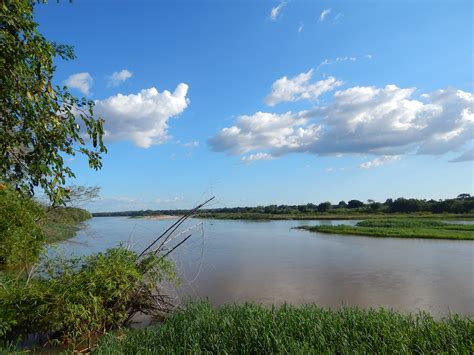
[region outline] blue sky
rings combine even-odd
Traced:
[[[73,93],[96,101],[96,111],[106,119],[108,153],[101,171],[91,171],[80,156],[69,162],[78,177],[73,183],[102,186],[101,198],[87,206],[94,211],[141,209],[187,208],[208,195],[217,195],[216,207],[244,205],[317,203],[328,200],[371,199],[383,201],[393,197],[448,198],[463,192],[473,193],[473,152],[474,108],[473,83],[473,5],[470,1],[85,1],[77,1],[37,5],[35,10],[41,31],[49,40],[74,45],[77,57],[73,62],[57,62],[56,82],[68,85]]]

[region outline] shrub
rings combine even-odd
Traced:
[[[140,260],[136,253],[122,247],[118,247],[105,252],[86,257],[66,260],[56,258],[45,262],[43,267],[30,279],[4,278],[2,287],[0,287],[0,334],[11,339],[31,332],[48,334],[51,338],[76,345],[77,341],[85,337],[116,328],[127,323],[136,312],[152,313],[158,311],[154,293],[158,283],[164,279],[174,279],[173,266],[167,259],[149,256]]]
[[[37,261],[45,243],[45,237],[43,231],[37,222],[44,217],[44,210],[36,201],[24,196],[6,185],[0,184],[0,265],[8,267],[17,267],[29,264],[33,264]]]

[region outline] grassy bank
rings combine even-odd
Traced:
[[[42,228],[45,234],[46,240],[48,243],[52,243],[62,241],[74,237],[78,229],[80,223],[89,219],[93,216],[87,211],[83,209],[70,207],[62,207],[51,210],[47,213],[42,224]]]
[[[200,353],[306,353],[468,353],[473,350],[474,330],[474,320],[453,315],[448,318],[438,321],[427,314],[406,315],[381,309],[377,310],[368,310],[349,308],[334,311],[311,305],[300,307],[284,306],[280,308],[267,309],[253,304],[225,306],[216,310],[207,304],[192,304],[185,309],[174,313],[161,325],[139,330],[129,330],[114,334],[110,334],[101,339],[94,353],[99,354],[124,353],[129,354]]]
[[[462,225],[450,224],[439,221],[426,219],[413,219],[402,218],[398,219],[387,219],[365,220],[356,224],[355,226],[305,226],[300,228],[315,232],[334,234],[353,235],[358,235],[376,237],[416,238],[454,239],[463,240],[474,240],[474,225]]]

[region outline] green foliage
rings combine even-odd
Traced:
[[[20,269],[24,266],[35,264],[44,248],[45,244],[73,237],[77,231],[79,223],[92,217],[88,211],[82,209],[69,207],[59,207],[46,212],[46,208],[33,199],[24,195],[5,185],[0,185],[0,267]]]
[[[356,200],[349,200],[347,206],[350,209],[359,208],[364,206],[364,203],[362,201]]]
[[[59,258],[48,260],[36,274],[28,279],[9,277],[4,275],[0,289],[0,335],[12,338],[30,333],[45,333],[58,340],[76,345],[79,340],[92,334],[101,333],[126,324],[132,315],[139,311],[150,312],[156,307],[153,292],[160,281],[174,278],[173,267],[170,261],[152,256],[139,260],[137,254],[122,247],[118,247],[107,251],[80,259],[72,259],[66,260]]]
[[[359,235],[377,237],[417,238],[449,239],[470,240],[474,240],[474,225],[450,224],[440,221],[427,220],[411,218],[412,219],[393,218],[391,219],[377,219],[367,220],[360,222],[355,226],[349,226],[345,225],[333,226],[322,225],[318,226],[305,226],[300,228],[312,231],[332,234],[355,235]]]
[[[330,210],[331,208],[332,207],[330,202],[322,202],[324,203],[320,203],[317,207],[318,212],[326,212]]]
[[[377,310],[365,310],[354,308],[345,308],[335,311],[312,305],[303,306],[298,308],[286,305],[269,309],[253,304],[225,306],[216,310],[204,303],[192,304],[183,310],[172,314],[164,323],[155,327],[139,330],[129,330],[120,334],[109,334],[101,340],[94,354],[199,354],[203,353],[238,354],[272,354],[381,353],[468,353],[473,350],[474,330],[474,322],[470,319],[453,315],[438,322],[426,313],[407,315],[381,309]]]
[[[45,233],[47,242],[50,243],[61,241],[74,237],[78,229],[80,223],[92,217],[91,213],[83,209],[70,207],[58,207],[47,212],[46,217],[42,224],[42,227]]]
[[[40,187],[46,194],[54,206],[63,203],[67,200],[69,190],[64,186],[66,178],[74,177],[74,172],[64,163],[64,155],[86,154],[91,168],[97,169],[101,168],[101,154],[107,152],[102,140],[103,132],[103,120],[94,118],[93,113],[94,102],[84,99],[78,99],[68,92],[66,87],[53,87],[52,80],[55,69],[54,62],[55,57],[67,60],[74,59],[72,47],[51,43],[41,35],[33,18],[33,2],[29,0],[4,0],[0,6],[0,178],[23,192],[33,196],[34,187]],[[91,145],[86,142],[84,135],[91,139]]]
[[[251,207],[241,207],[223,208],[203,209],[195,216],[203,218],[238,219],[345,219],[377,218],[383,214],[390,217],[399,214],[417,216],[429,216],[433,214],[444,213],[457,214],[463,218],[469,218],[468,213],[474,212],[474,198],[467,194],[460,194],[457,198],[437,201],[433,200],[406,199],[402,198],[394,200],[389,198],[382,204],[372,200],[367,204],[357,200],[351,200],[348,205],[345,201],[341,201],[336,205],[332,205],[328,202],[323,202],[318,205],[311,203],[303,205],[275,205]],[[108,216],[126,216],[137,217],[159,215],[184,215],[188,210],[142,210],[138,211],[108,212],[93,213],[95,217]]]
[[[45,216],[44,209],[33,200],[4,185],[0,185],[0,266],[9,268],[14,267],[20,267],[35,263],[43,249],[45,238],[44,232],[38,221]]]

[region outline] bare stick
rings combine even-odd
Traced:
[[[181,217],[174,223],[164,232],[157,238],[146,248],[145,248],[139,256],[140,257],[142,256],[162,238],[167,234],[169,234],[168,235],[160,245],[157,249],[159,250],[168,239],[173,232],[187,219],[192,215],[198,210],[211,201],[216,197],[214,196],[203,203],[195,207],[189,211],[184,215]]]

